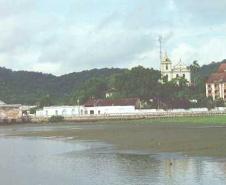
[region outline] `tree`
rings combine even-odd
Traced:
[[[195,60],[191,66],[190,64],[191,76],[191,80],[194,85],[196,85],[197,81],[199,77],[198,72],[199,74],[200,69],[200,65],[199,65],[197,60]]]
[[[138,66],[126,71],[122,74],[115,76],[114,87],[118,90],[122,97],[139,97],[143,99],[149,99],[156,96],[158,92],[160,76],[160,72],[153,69],[151,69],[145,68],[141,66]]]
[[[53,105],[53,101],[50,96],[49,93],[48,95],[41,97],[38,103],[38,106],[41,108],[46,106],[50,106]]]
[[[89,80],[86,82],[84,84],[80,89],[75,92],[72,99],[70,100],[76,103],[79,100],[80,103],[84,103],[87,99],[92,98],[104,98],[105,96],[105,92],[107,91],[108,87],[106,79],[95,78],[91,78],[93,79]]]

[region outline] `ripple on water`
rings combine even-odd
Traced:
[[[96,141],[76,141],[71,138],[32,138],[9,137],[5,138],[0,138],[0,184],[9,185],[13,184],[22,185],[35,185],[39,184],[58,185],[67,184],[92,185],[116,184],[119,185],[151,185],[170,184],[197,185],[206,184],[217,185],[226,184],[226,161],[223,159],[211,159],[199,157],[189,157],[178,154],[165,153],[155,154],[151,154],[146,151],[132,150],[116,150],[114,146]]]

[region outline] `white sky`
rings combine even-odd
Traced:
[[[160,1],[152,0],[74,0],[0,0],[0,65],[9,68],[16,70],[26,70],[39,71],[59,75],[67,73],[95,68],[110,67],[121,67],[125,68],[140,65],[147,67],[152,67],[157,69],[159,66],[159,51],[157,39],[160,34],[164,37],[164,50],[167,50],[170,58],[176,63],[181,59],[186,64],[190,64],[193,60],[198,60],[200,64],[206,64],[215,61],[220,61],[226,58],[226,0],[208,0],[204,1],[186,0],[162,0]]]

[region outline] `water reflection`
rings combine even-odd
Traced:
[[[180,184],[186,185],[207,184],[215,185],[226,184],[226,161],[222,160],[206,158],[194,158],[173,154],[148,154],[141,151],[118,151],[112,146],[103,143],[95,142],[71,141],[37,138],[24,138],[12,137],[10,138],[0,137],[0,184],[9,185],[15,184],[20,185],[35,185],[39,184],[58,185],[67,184],[72,185],[76,184],[83,185],[101,185],[105,184],[130,185],[154,185],[167,184],[171,185]]]

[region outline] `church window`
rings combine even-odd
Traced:
[[[168,75],[165,76],[166,82],[168,81]]]
[[[168,64],[166,64],[166,70],[168,70]]]

